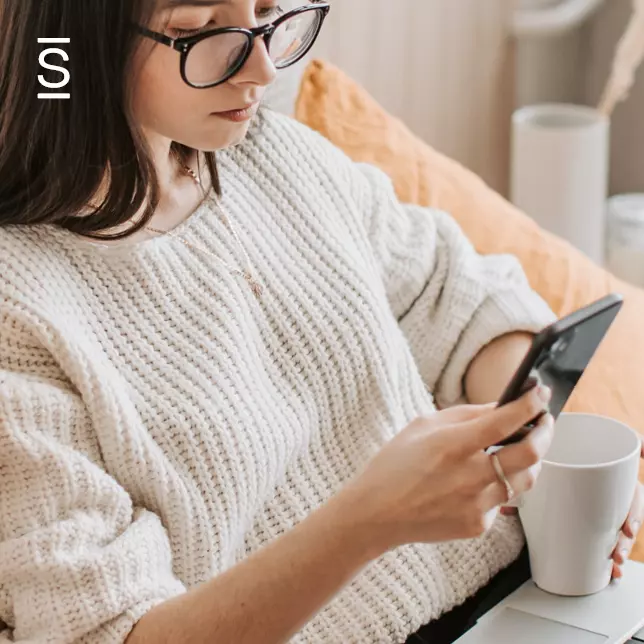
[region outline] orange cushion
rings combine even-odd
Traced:
[[[568,411],[584,411],[615,417],[644,433],[644,291],[621,282],[562,240],[541,229],[529,218],[488,187],[473,173],[429,147],[417,138],[398,120],[388,114],[359,86],[339,70],[324,62],[314,61],[306,70],[296,108],[296,118],[321,133],[355,160],[375,164],[391,176],[401,201],[439,208],[451,213],[481,253],[511,253],[519,258],[534,289],[540,293],[558,315],[564,315],[612,291],[621,292],[625,297],[624,308],[581,382],[568,406]],[[635,557],[644,562],[644,534],[636,547]]]

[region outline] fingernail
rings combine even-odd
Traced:
[[[639,530],[640,530],[641,524],[639,521],[634,521],[631,525],[631,529],[633,533],[634,536],[638,534]]]
[[[541,400],[546,403],[550,401],[552,394],[551,390],[549,387],[545,386],[541,385],[538,390],[538,394]]]
[[[617,586],[621,584],[622,580],[621,576],[620,578],[613,578],[612,583],[612,585]]]
[[[627,561],[629,556],[629,552],[628,550],[624,548],[619,551],[619,553],[621,557],[623,562],[625,562]]]

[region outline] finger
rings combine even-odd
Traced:
[[[497,453],[507,476],[529,469],[539,463],[545,456],[551,444],[554,434],[554,419],[551,414],[546,414],[522,441],[504,448]]]
[[[642,458],[644,458],[644,437],[641,437],[641,441],[642,445],[641,454]]]
[[[483,415],[470,424],[475,426],[470,430],[470,445],[475,449],[485,449],[502,441],[511,436],[546,410],[551,396],[550,388],[539,386],[531,390],[515,401],[496,408],[492,413]]]
[[[500,510],[500,513],[504,516],[512,516],[517,514],[519,510],[515,507],[507,506],[502,506]]]
[[[633,541],[622,533],[619,538],[616,546],[611,557],[618,566],[623,566],[629,559],[633,546]]]
[[[460,405],[444,409],[439,412],[441,421],[450,424],[464,423],[478,419],[482,416],[491,412],[497,407],[496,403],[481,405]]]
[[[500,506],[503,506],[509,502],[508,493],[504,483],[499,479],[490,461],[489,467],[492,471],[494,480],[484,490],[482,494],[482,504],[484,509]],[[537,480],[541,470],[541,463],[537,464],[521,472],[511,475],[505,474],[513,490],[514,494],[513,498],[528,491],[533,487]],[[504,510],[515,510],[515,508],[502,508],[502,512],[505,514]],[[501,461],[499,452],[499,461]]]
[[[623,573],[622,568],[618,565],[614,563],[613,566],[612,575],[612,579],[615,580],[619,580],[623,577]]]
[[[460,405],[436,411],[430,415],[417,417],[410,425],[413,430],[424,435],[433,433],[438,427],[443,428],[450,425],[462,425],[476,419],[480,418],[484,413],[490,413],[496,406],[495,402],[484,405]]]
[[[642,490],[642,485],[638,483],[629,515],[622,529],[627,538],[632,539],[636,538],[642,525],[644,518],[644,494]]]

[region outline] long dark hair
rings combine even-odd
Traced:
[[[115,239],[127,236],[142,228],[152,216],[159,202],[159,190],[156,171],[146,141],[131,117],[130,96],[132,65],[138,41],[133,24],[149,24],[157,0],[0,0],[0,202],[0,225],[54,224],[84,235],[107,237],[99,233],[130,222],[127,231],[108,236]],[[65,65],[72,77],[64,91],[71,93],[71,100],[37,100],[38,91],[47,91],[38,84],[38,74],[51,82],[60,82],[60,71],[41,69],[38,60],[42,48],[62,46],[38,44],[38,38],[71,38],[71,43],[63,45],[70,58]],[[205,158],[215,192],[220,191],[214,152],[207,152]],[[173,142],[174,151],[185,161],[195,151]],[[100,189],[104,197],[102,203],[87,208]],[[142,216],[134,217],[147,201],[147,206]]]

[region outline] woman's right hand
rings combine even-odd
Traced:
[[[507,501],[507,490],[494,471],[490,456],[483,450],[510,436],[548,407],[550,390],[540,387],[529,392],[515,402],[499,407],[494,405],[453,407],[414,421],[385,446],[346,490],[351,496],[352,514],[366,523],[381,552],[412,542],[439,542],[480,536],[490,528],[496,517],[499,507]],[[534,485],[540,468],[540,463],[552,442],[554,420],[548,413],[522,441],[502,449],[498,454],[503,470],[517,495],[528,490]]]

